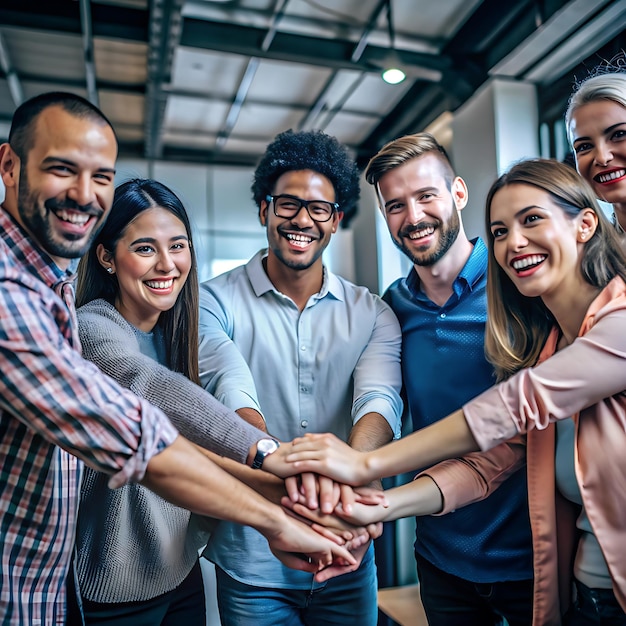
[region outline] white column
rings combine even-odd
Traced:
[[[493,79],[479,89],[475,95],[456,112],[452,123],[453,135],[451,154],[457,172],[467,183],[469,190],[469,204],[463,211],[463,218],[467,234],[470,238],[478,235],[485,236],[484,209],[486,195],[493,182],[516,161],[526,158],[539,156],[539,137],[536,92],[535,84],[499,79]]]

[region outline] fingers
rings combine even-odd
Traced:
[[[318,476],[320,507],[323,513],[329,514],[333,512],[340,498],[340,486],[336,484],[333,480],[323,476]]]
[[[322,564],[316,561],[314,562],[308,558],[301,554],[272,549],[273,554],[285,565],[293,569],[315,573],[319,571]]]
[[[351,487],[347,485],[341,484],[340,489],[341,496],[340,497],[341,506],[343,510],[348,515],[352,513],[353,507],[355,500],[355,495],[354,491]]]
[[[360,564],[369,547],[369,540],[367,543],[361,546],[352,553],[351,552],[352,561],[348,563],[342,563],[335,560],[330,566],[323,569],[315,575],[315,580],[318,582],[323,582],[340,575],[356,570]]]
[[[289,499],[293,502],[299,502],[301,496],[299,488],[299,476],[292,476],[285,479],[285,486]]]
[[[375,505],[379,504],[386,508],[390,505],[389,504],[385,492],[379,489],[375,489],[370,487],[361,487],[354,489],[354,501],[357,502],[368,505]]]
[[[320,506],[318,500],[319,484],[317,478],[313,473],[304,473],[300,475],[301,483],[300,490],[304,498],[307,506],[312,509],[316,509]]]
[[[383,534],[383,522],[376,522],[378,523],[373,523],[366,526],[367,533],[372,540],[376,539]]]
[[[290,463],[297,461],[312,460],[318,460],[322,458],[325,450],[341,448],[349,446],[330,433],[319,433],[317,434],[309,434],[305,436],[294,439],[289,447],[285,460]]]
[[[368,529],[357,527],[354,532],[354,537],[348,541],[344,544],[346,548],[353,552],[360,547],[364,545],[369,542],[371,538],[367,530]]]
[[[323,569],[316,573],[314,577],[316,582],[324,582],[341,575],[354,571],[358,568],[358,565],[353,565],[351,564],[347,565],[333,564]]]
[[[348,565],[353,565],[357,567],[359,562],[352,553],[342,546],[333,545],[331,549],[333,558],[332,559],[332,563],[343,560]]]
[[[338,545],[345,545],[349,541],[354,541],[354,539],[351,532],[347,531],[339,531],[339,535],[336,529],[332,529],[326,526],[320,524],[314,523],[310,527],[324,537],[332,541]],[[349,548],[352,549],[352,544]]]

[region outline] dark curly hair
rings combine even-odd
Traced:
[[[253,183],[251,189],[255,203],[259,207],[266,196],[274,194],[274,186],[280,176],[289,171],[311,170],[323,175],[330,180],[335,190],[336,200],[344,214],[344,225],[356,214],[356,206],[360,195],[359,172],[356,164],[349,154],[347,149],[334,137],[317,130],[296,132],[289,130],[277,135],[268,146],[255,171]]]

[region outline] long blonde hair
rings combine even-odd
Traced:
[[[500,189],[513,184],[531,185],[548,193],[555,204],[561,208],[569,218],[573,218],[586,208],[591,208],[598,216],[598,225],[593,235],[585,244],[580,258],[582,277],[592,285],[603,289],[616,274],[626,280],[626,260],[617,233],[599,207],[592,189],[573,168],[551,159],[532,159],[519,162],[493,184],[488,194],[486,202],[486,226],[489,255],[487,287],[488,303],[488,315],[485,340],[486,357],[493,363],[499,381],[506,378],[520,369],[534,365],[555,322],[553,316],[540,297],[527,297],[521,294],[497,262],[494,255],[494,239],[491,234],[490,221],[491,206],[494,196]]]

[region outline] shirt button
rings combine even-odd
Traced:
[[[302,350],[300,351],[306,351],[306,346],[304,345],[302,345],[300,349]]]
[[[302,428],[306,428],[308,425],[308,420],[302,420],[301,422],[301,426]]]
[[[445,319],[446,317],[446,313],[441,313],[440,316],[441,319]]]
[[[304,386],[301,386],[300,389],[301,392],[306,392],[307,390],[308,389]]]

